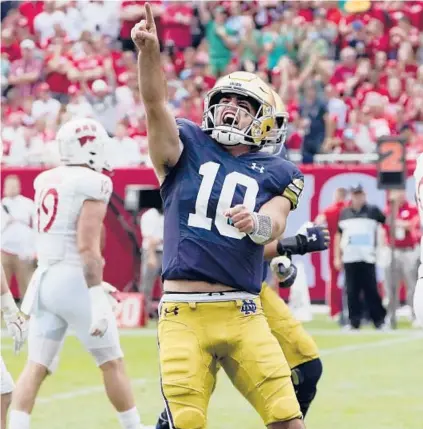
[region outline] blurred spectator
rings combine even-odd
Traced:
[[[333,203],[317,216],[314,222],[319,225],[326,225],[330,235],[329,260],[333,261],[335,256],[334,251],[334,239],[338,229],[339,217],[342,210],[348,205],[347,196],[347,190],[344,188],[337,188],[334,193]],[[341,290],[338,286],[338,282],[339,270],[336,270],[332,263],[329,264],[330,272],[329,288],[328,286],[329,293],[330,313],[332,317],[336,315],[342,311],[342,294]]]
[[[129,51],[125,51],[120,55],[115,57],[113,63],[114,70],[116,77],[117,85],[121,86],[127,84],[128,80],[133,76],[137,76],[137,69],[135,57],[133,52]]]
[[[16,87],[18,90],[20,98],[31,94],[35,84],[40,79],[42,68],[42,61],[35,57],[35,44],[32,40],[26,39],[20,43],[22,58],[12,62],[9,77],[9,84]]]
[[[2,158],[3,162],[9,165],[15,165],[22,166],[26,164],[26,146],[24,138],[25,128],[23,125],[22,120],[23,116],[21,112],[13,112],[9,116],[6,124],[3,124],[2,131],[3,156]]]
[[[111,140],[109,145],[107,145],[107,159],[112,160],[110,165],[114,168],[137,166],[141,165],[141,161],[142,159],[140,149],[138,143],[128,135],[128,128],[122,123],[116,124],[115,135]]]
[[[53,37],[55,33],[55,27],[57,26],[63,29],[66,28],[67,21],[65,13],[57,7],[58,1],[44,1],[44,7],[43,11],[36,16],[34,20],[34,28],[35,32],[41,43],[41,44],[45,44],[49,38]]]
[[[70,82],[68,75],[69,70],[72,66],[71,55],[69,51],[70,43],[63,38],[57,38],[55,44],[49,46],[44,62],[45,79],[49,86],[53,97],[61,102],[65,103],[68,99],[67,95]]]
[[[26,20],[29,31],[31,34],[35,34],[34,25],[35,17],[42,13],[46,2],[42,1],[22,1],[19,5],[19,11],[20,15]]]
[[[385,270],[385,280],[384,285],[387,298],[388,317],[392,317],[392,312],[397,310],[399,306],[399,291],[401,287],[401,282],[404,281],[407,293],[407,302],[410,307],[412,314],[412,321],[416,320],[413,310],[413,299],[415,286],[418,278],[419,252],[415,250],[419,243],[419,241],[415,234],[416,228],[420,224],[418,209],[415,204],[410,204],[407,200],[405,191],[401,190],[390,191],[389,199],[389,203],[384,212],[388,220],[393,210],[395,215],[395,230],[392,235],[389,224],[385,224],[385,238],[387,243],[393,251],[396,262],[394,266],[394,270],[392,273],[390,263]]]
[[[116,109],[116,113],[118,120],[119,120],[128,115],[132,115],[136,118],[143,117],[144,115],[144,107],[142,101],[141,103],[138,87],[137,75],[134,73],[128,73],[126,84],[117,88],[115,92],[117,103]]]
[[[328,118],[326,103],[318,97],[316,88],[314,82],[307,82],[304,86],[304,93],[299,112],[306,129],[302,147],[303,163],[312,163],[314,155],[318,153],[325,138],[326,128],[326,122]]]
[[[90,88],[95,79],[103,79],[105,74],[104,59],[99,53],[94,50],[93,42],[90,33],[85,33],[81,40],[79,46],[81,49],[76,52],[73,52],[72,57],[72,61],[73,65],[68,72],[68,76],[71,82],[78,85],[86,85]]]
[[[377,19],[371,19],[367,25],[366,30],[368,35],[367,46],[367,51],[371,59],[379,55],[387,59],[387,53],[389,49],[389,35],[385,32],[383,23]]]
[[[117,101],[115,93],[112,88],[102,79],[94,80],[91,91],[85,86],[85,92],[87,100],[89,101],[93,109],[95,119],[101,123],[109,134],[114,135],[116,126],[118,120],[117,115]]]
[[[83,7],[80,7],[80,12],[82,20],[81,23],[82,30],[93,34],[104,35],[115,39],[119,36],[120,23],[119,14],[120,2],[114,1],[92,0],[83,4]]]
[[[186,118],[200,125],[202,121],[202,108],[197,101],[198,99],[192,96],[188,95],[182,98],[180,107],[177,111],[175,116],[177,117]]]
[[[339,83],[344,83],[347,79],[351,77],[355,74],[357,67],[357,58],[356,51],[351,47],[346,47],[341,51],[340,58],[341,62],[336,68],[330,80],[331,84],[335,85]]]
[[[32,105],[31,115],[35,120],[42,119],[48,122],[52,123],[56,123],[61,107],[61,103],[57,100],[52,97],[50,91],[50,86],[46,83],[42,83],[36,88],[36,93],[37,101],[36,99]]]
[[[71,85],[68,89],[69,98],[69,102],[66,106],[66,112],[69,116],[68,120],[78,117],[93,117],[94,113],[93,108],[86,98],[82,93],[80,89],[74,85]]]
[[[5,53],[10,62],[12,62],[20,58],[21,58],[21,49],[19,43],[14,36],[11,28],[5,28],[1,33],[1,54]]]
[[[144,7],[145,1],[129,0],[125,0],[121,2],[120,19],[121,20],[120,37],[123,46],[123,50],[134,50],[134,46],[130,36],[132,28],[137,23],[144,17]],[[152,0],[150,4],[152,8],[158,35],[161,36],[161,18],[164,12],[164,8],[161,1]]]
[[[193,6],[189,3],[172,1],[167,3],[166,12],[162,15],[163,37],[163,43],[172,42],[177,49],[184,49],[191,45],[191,23],[193,15]]]
[[[241,29],[240,38],[240,58],[242,69],[249,72],[255,72],[257,68],[261,51],[262,39],[262,35],[260,31],[256,29],[254,25],[254,21],[252,17],[248,17],[243,28]]]
[[[267,67],[270,71],[277,65],[281,57],[288,55],[288,53],[292,48],[292,34],[281,32],[281,22],[276,20],[271,23],[269,27],[264,27],[262,42],[264,50],[267,56]]]
[[[14,274],[18,283],[21,299],[24,295],[35,268],[34,262],[35,256],[35,239],[33,227],[33,218],[35,215],[34,201],[21,195],[21,184],[19,178],[15,175],[10,175],[5,177],[2,202],[2,218],[5,217],[7,221],[2,221],[1,242],[1,256],[2,264],[9,285]]]
[[[199,2],[199,15],[202,23],[205,28],[205,36],[209,46],[209,55],[212,74],[216,76],[220,76],[225,73],[227,67],[231,60],[232,54],[232,50],[235,50],[237,45],[237,40],[235,32],[226,26],[226,21],[228,16],[226,10],[221,6],[215,8],[212,16],[209,5],[205,2]]]

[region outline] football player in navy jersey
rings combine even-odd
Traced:
[[[163,266],[164,294],[161,302],[158,335],[162,392],[171,426],[180,429],[200,429],[205,427],[208,403],[215,382],[217,363],[221,364],[235,386],[260,414],[266,426],[272,429],[301,429],[305,427],[290,376],[291,371],[277,340],[272,334],[263,312],[259,296],[262,281],[264,245],[282,236],[289,212],[296,208],[303,186],[303,176],[294,165],[281,158],[260,151],[275,123],[274,100],[271,89],[259,78],[250,73],[238,72],[220,79],[206,97],[202,128],[184,119],[175,120],[167,107],[165,80],[161,69],[159,43],[150,4],[146,4],[146,18],[132,29],[132,38],[139,51],[138,62],[140,92],[146,109],[149,153],[161,185],[165,220]]]
[[[322,373],[322,365],[316,343],[300,322],[293,316],[287,304],[278,296],[278,291],[264,280],[260,294],[260,298],[264,313],[272,333],[278,341],[291,369],[291,376],[302,414],[305,417],[317,391],[317,385]],[[314,226],[306,229],[305,235],[300,234],[267,244],[264,251],[265,261],[271,261],[271,268],[279,283],[279,287],[288,288],[294,283],[297,273],[295,265],[291,264],[289,258],[290,254],[302,254],[326,250],[329,244],[329,233],[325,227]],[[267,145],[261,150],[278,156],[283,148],[287,134],[288,114],[279,95],[274,91],[276,125],[267,138]],[[156,425],[156,429],[170,429],[169,420],[165,409],[160,415]],[[269,263],[265,262],[263,278],[267,278]]]

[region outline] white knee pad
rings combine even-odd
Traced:
[[[91,349],[90,352],[94,358],[96,363],[98,367],[106,363],[123,357],[123,353],[120,346],[113,346],[109,347]]]
[[[63,345],[63,341],[57,341],[41,337],[36,337],[31,339],[29,348],[28,349],[28,360],[35,363],[45,366],[51,375],[57,368],[59,360],[59,353]]]
[[[413,301],[414,310],[416,317],[419,323],[423,326],[423,279],[419,279],[416,286],[414,297],[414,303]]]

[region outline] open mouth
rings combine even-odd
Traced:
[[[226,113],[225,111],[222,117],[222,121],[223,125],[236,126],[238,126],[238,120],[236,116],[238,116],[232,111],[227,111]]]

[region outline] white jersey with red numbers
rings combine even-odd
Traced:
[[[418,274],[418,279],[416,288],[414,296],[414,311],[419,322],[423,327],[423,238],[422,236],[420,247],[420,264]],[[420,218],[420,223],[423,224],[423,153],[417,159],[416,167],[414,173],[415,182],[416,190],[416,198],[418,206]]]
[[[108,176],[85,167],[71,166],[61,166],[42,173],[34,180],[36,213],[37,245],[38,266],[47,266],[61,261],[72,264],[80,265],[80,259],[77,247],[76,237],[77,231],[77,223],[83,204],[85,200],[99,200],[108,203],[112,192],[112,181]]]
[[[66,332],[71,328],[85,347],[94,357],[98,365],[123,356],[119,341],[116,319],[111,308],[106,332],[101,338],[90,335],[91,315],[91,300],[77,246],[77,230],[78,220],[85,200],[94,200],[108,202],[112,191],[112,183],[109,177],[86,167],[68,166],[61,166],[41,173],[34,182],[36,211],[35,221],[38,232],[37,240],[38,266],[33,275],[21,306],[21,311],[31,316],[28,341],[28,360],[47,367],[51,373],[55,369]]]

